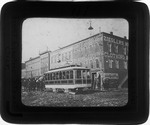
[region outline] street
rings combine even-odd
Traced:
[[[128,100],[128,91],[127,89],[123,89],[121,90],[116,90],[102,91],[98,90],[92,91],[94,90],[88,90],[76,93],[76,94],[67,93],[59,92],[41,91],[22,92],[22,102],[24,105],[31,106],[37,106],[56,107],[95,107],[99,106],[99,107],[103,106],[107,107],[108,106],[114,107],[119,106],[123,106],[127,104]]]

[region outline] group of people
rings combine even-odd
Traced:
[[[44,79],[34,78],[22,78],[22,89],[25,91],[29,91],[27,92],[34,91],[42,91],[46,88],[45,87]]]

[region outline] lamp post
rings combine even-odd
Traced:
[[[93,30],[93,27],[91,25],[91,20],[88,22],[90,22],[90,26],[89,26],[88,30],[90,30],[90,35],[91,37],[92,33],[91,31]]]

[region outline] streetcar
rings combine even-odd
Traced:
[[[91,86],[91,76],[90,69],[83,67],[73,66],[75,67],[68,67],[62,68],[51,70],[47,72],[44,74],[45,88],[48,89],[52,89],[53,91],[57,91],[61,89],[62,90],[66,92],[68,92],[70,90],[72,91],[81,90],[85,88],[90,88]]]

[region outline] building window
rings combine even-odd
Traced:
[[[124,69],[127,69],[127,61],[124,61]]]
[[[58,55],[56,55],[56,63],[60,62],[59,61]]]
[[[100,60],[96,59],[96,68],[99,68],[99,61]]]
[[[115,60],[117,70],[118,68],[119,70],[119,60]]]
[[[85,59],[84,66],[85,68],[87,64],[86,60]]]
[[[64,54],[62,54],[62,61],[64,61]]]
[[[118,45],[114,45],[115,49],[115,52],[118,53]]]
[[[71,50],[69,53],[69,61],[71,58]]]
[[[90,61],[91,67],[92,68],[93,68],[93,64],[92,60]]]
[[[54,56],[54,63],[56,63],[56,56]]]
[[[113,60],[109,60],[109,68],[113,68],[112,67]]]
[[[107,43],[109,52],[113,52],[112,51],[111,49],[112,45],[111,43]]]
[[[67,53],[65,53],[65,62],[67,59]]]
[[[125,46],[123,49],[124,56],[125,55],[127,54],[127,50]]]
[[[53,63],[53,57],[51,57],[51,63]]]
[[[90,45],[90,50],[92,53],[92,45]]]

